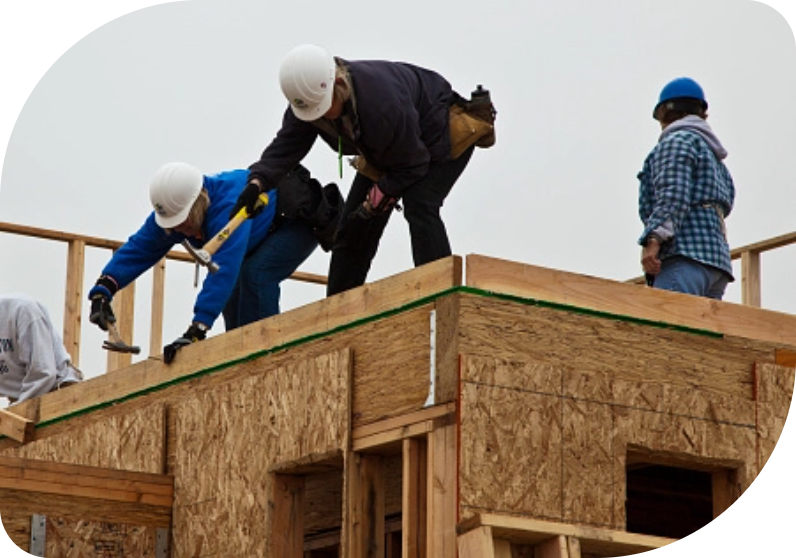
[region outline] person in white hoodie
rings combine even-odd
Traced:
[[[680,77],[666,84],[653,111],[653,118],[659,122],[662,130],[658,143],[647,157],[639,175],[639,214],[645,228],[637,242],[642,246],[641,263],[649,284],[657,288],[721,300],[729,282],[733,281],[730,251],[726,233],[725,220],[734,206],[735,188],[731,174],[723,162],[728,153],[706,121],[708,104],[702,87],[691,78]]]
[[[83,379],[82,373],[71,362],[70,357],[63,344],[62,337],[53,326],[46,308],[39,302],[24,294],[0,294],[0,395],[8,398],[11,403],[21,402],[79,382]]]

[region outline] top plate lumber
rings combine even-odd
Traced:
[[[35,430],[34,422],[5,409],[0,409],[0,434],[7,436],[21,443],[27,443],[33,437]]]

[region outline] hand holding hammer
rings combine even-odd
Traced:
[[[182,240],[182,244],[195,260],[197,265],[197,272],[199,264],[205,266],[211,274],[219,270],[218,264],[212,261],[212,257],[222,245],[250,215],[246,206],[243,206],[223,228],[200,249],[195,247],[186,239]],[[260,193],[256,202],[254,212],[255,214],[260,207],[268,206],[269,200],[267,193]]]

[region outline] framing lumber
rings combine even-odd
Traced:
[[[173,500],[173,478],[169,476],[83,466],[4,456],[0,456],[0,489],[9,489],[80,498],[90,498],[115,502],[145,504],[167,508],[171,508]]]
[[[131,283],[123,289],[117,292],[112,302],[113,309],[117,319],[116,326],[121,339],[127,343],[132,344],[134,326],[135,304],[135,283]],[[132,354],[108,351],[107,358],[107,371],[112,371],[129,366],[132,362]]]
[[[65,299],[63,334],[64,346],[69,354],[71,359],[75,366],[79,366],[81,329],[81,321],[83,294],[83,282],[85,263],[85,242],[81,240],[73,240],[68,243],[66,274]]]
[[[403,441],[402,481],[402,536],[403,558],[426,558],[427,542],[427,512],[426,507],[428,490],[427,483],[427,462],[428,456],[426,439],[408,438]]]
[[[273,515],[271,551],[270,555],[288,558],[304,558],[304,477],[298,476],[276,474],[273,480],[271,502],[274,511]]]
[[[457,427],[454,421],[438,418],[434,430],[428,434],[428,454],[427,489],[428,556],[436,558],[456,558],[457,546],[455,526],[458,516],[458,456]]]
[[[349,461],[347,490],[348,518],[348,537],[349,551],[346,555],[352,558],[375,558],[384,556],[385,542],[385,499],[383,458],[380,456],[354,453]]]
[[[517,544],[536,545],[555,537],[571,537],[579,539],[581,551],[586,554],[593,553],[615,556],[622,556],[644,552],[665,546],[676,541],[667,538],[634,534],[621,531],[590,527],[496,514],[478,514],[459,523],[456,529],[460,537],[475,529],[490,528],[493,539],[504,539]]]
[[[360,451],[376,449],[384,450],[386,446],[393,446],[404,439],[422,436],[431,432],[434,426],[434,419],[440,418],[455,412],[456,406],[454,402],[435,406],[419,411],[380,421],[354,429],[352,433],[353,451]]]
[[[466,284],[471,287],[519,297],[671,325],[796,346],[796,316],[752,307],[660,290],[637,285],[581,275],[478,255],[468,255],[466,259]]]
[[[161,360],[152,358],[138,362],[125,368],[123,372],[115,371],[84,382],[77,389],[61,390],[42,396],[38,422],[48,422],[81,411],[139,394],[195,375],[198,371],[233,365],[237,362],[283,348],[297,342],[327,336],[341,329],[354,326],[359,322],[399,311],[418,302],[461,285],[462,263],[460,256],[452,256],[319,301],[183,348],[172,365],[165,365]]]
[[[34,422],[13,412],[4,409],[0,409],[0,434],[4,435],[24,444],[31,440],[35,433],[35,426]]]

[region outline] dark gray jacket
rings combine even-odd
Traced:
[[[348,68],[353,88],[353,99],[345,105],[342,117],[333,123],[322,119],[316,123],[302,121],[295,117],[289,107],[285,111],[282,127],[257,162],[249,166],[250,174],[263,182],[265,191],[271,189],[306,156],[319,135],[336,153],[341,139],[343,155],[364,155],[370,164],[384,173],[378,184],[387,195],[398,196],[427,173],[430,163],[445,161],[450,158],[449,109],[457,95],[446,80],[435,72],[406,63],[385,61],[346,61],[337,59]]]

